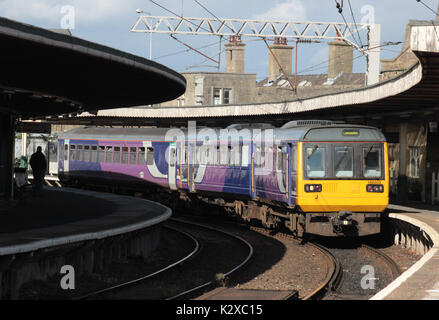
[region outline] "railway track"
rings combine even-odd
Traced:
[[[140,283],[155,276],[157,276],[182,264],[192,259],[200,252],[201,246],[199,240],[192,235],[188,233],[168,226],[164,226],[163,228],[176,232],[190,239],[193,243],[193,250],[188,254],[182,258],[177,261],[170,264],[154,272],[150,273],[129,281],[125,282],[103,289],[91,292],[85,295],[80,296],[73,299],[74,300],[83,300],[93,298],[97,298],[100,296],[121,290],[125,289],[132,286]]]
[[[127,299],[170,300],[185,299],[199,295],[208,288],[218,285],[217,281],[225,280],[229,276],[244,266],[251,258],[253,254],[253,248],[247,241],[225,231],[202,225],[174,219],[171,220],[166,227],[182,232],[196,243],[192,252],[184,258],[156,272],[107,288],[89,293],[76,299],[82,300],[87,299]],[[218,254],[218,244],[226,243],[229,249],[235,246],[235,251],[243,257],[232,257],[232,263],[221,264],[222,257]],[[169,296],[165,287],[173,285],[169,292],[178,290]],[[204,272],[200,266],[209,270]],[[150,295],[155,292],[155,296]]]
[[[318,249],[326,258],[328,263],[328,267],[325,279],[313,292],[302,298],[302,300],[364,300],[369,298],[399,276],[401,272],[398,266],[388,255],[377,249],[365,244],[360,244],[357,248],[347,249],[352,256],[353,251],[359,256],[370,256],[369,262],[374,262],[370,266],[376,269],[377,268],[381,269],[380,274],[388,273],[389,277],[383,280],[381,284],[366,294],[362,291],[348,290],[348,293],[344,288],[348,283],[356,280],[349,277],[353,270],[350,270],[351,266],[346,265],[338,251],[341,249],[332,249],[316,242],[309,242],[308,244]],[[294,241],[301,241],[292,235],[282,232],[272,236],[278,238],[285,238]],[[262,228],[252,227],[250,229],[257,232],[270,235],[270,231]],[[373,277],[368,280],[373,281],[378,279]]]
[[[350,248],[329,248],[320,244],[314,244],[318,246],[324,251],[333,264],[330,273],[322,286],[305,299],[342,300],[367,300],[395,279],[400,275],[400,270],[397,264],[388,256],[380,250],[365,244],[359,244],[358,247]]]

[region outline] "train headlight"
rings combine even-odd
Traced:
[[[320,184],[309,184],[305,185],[305,192],[312,193],[317,193],[322,192],[322,185]]]
[[[371,184],[367,185],[367,192],[378,193],[383,193],[384,191],[384,186],[380,184],[379,185],[373,184],[374,185]]]

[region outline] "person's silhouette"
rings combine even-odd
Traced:
[[[40,146],[37,148],[37,152],[32,155],[29,162],[31,166],[33,173],[34,178],[33,183],[33,195],[37,195],[41,193],[44,181],[47,165],[46,159],[43,153],[42,154],[42,149]]]

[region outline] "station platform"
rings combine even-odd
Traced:
[[[138,229],[150,227],[165,221],[171,216],[171,210],[163,205],[146,200],[132,197],[81,190],[64,188],[60,189],[54,188],[44,188],[41,197],[34,197],[30,194],[26,194],[23,199],[0,210],[0,256],[37,250],[50,246],[60,245],[67,243],[97,239],[113,236]]]
[[[400,205],[389,205],[389,217],[408,223],[417,227],[432,240],[433,245],[422,258],[387,287],[374,296],[371,300],[439,300],[439,206],[434,206],[423,204],[409,204],[411,207]]]

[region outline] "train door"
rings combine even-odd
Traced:
[[[255,164],[256,158],[256,148],[254,144],[255,143],[251,143],[250,148],[250,162],[249,160],[250,173],[249,178],[250,176],[250,195],[252,199],[255,199],[256,197],[256,186],[255,173],[256,167],[255,169],[256,162]]]
[[[194,166],[195,158],[196,154],[193,146],[184,144],[186,143],[181,143],[177,149],[177,162],[178,160],[177,170],[178,174],[177,179],[179,179],[179,188],[182,189],[187,188],[191,192],[195,191],[194,176]]]
[[[64,158],[64,141],[62,140],[58,140],[58,157],[57,161],[58,165],[58,172],[63,172]]]
[[[291,144],[282,144],[281,147],[281,156],[282,162],[281,166],[282,170],[282,178],[285,188],[284,200],[289,206],[291,203],[291,192],[292,188],[291,184],[292,160],[292,148]]]
[[[176,179],[177,167],[177,145],[174,143],[170,143],[169,149],[168,160],[168,176],[169,186],[171,190],[177,190],[177,183]]]
[[[70,147],[70,140],[64,140],[64,164],[63,166],[64,172],[69,172],[69,165]]]

